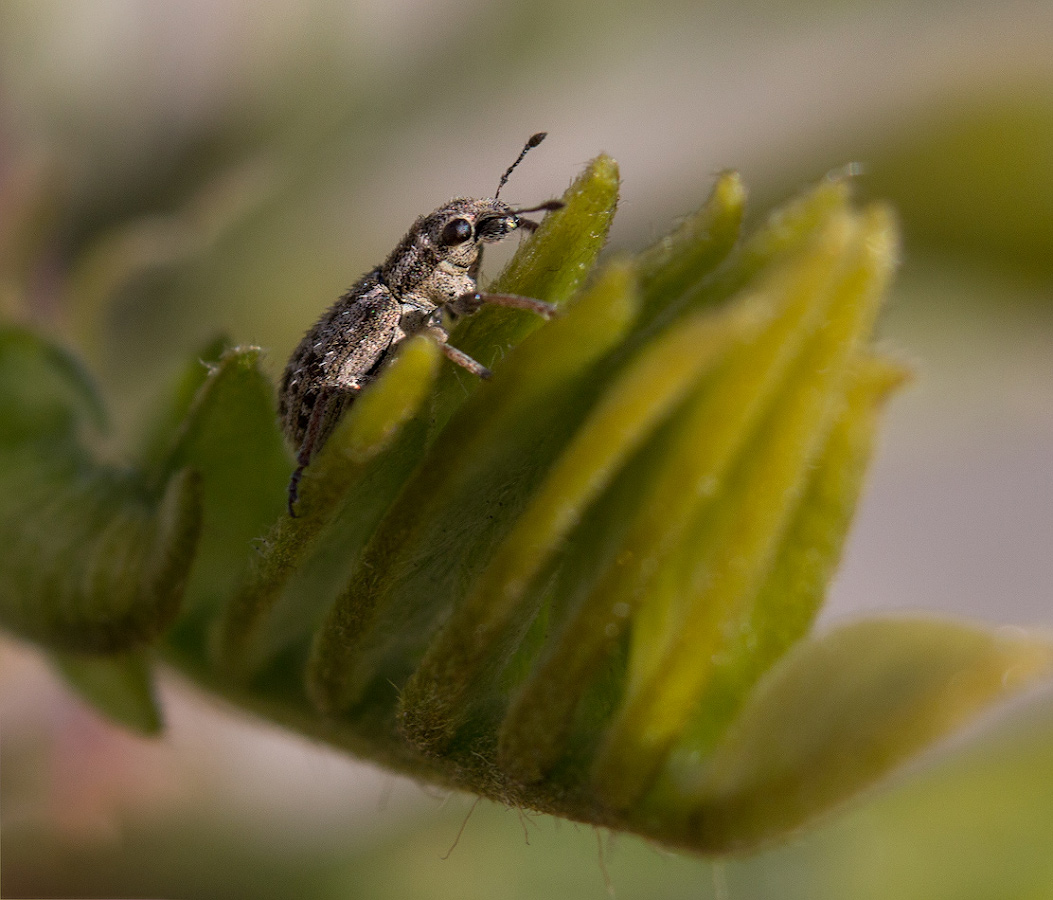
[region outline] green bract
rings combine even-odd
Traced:
[[[844,181],[826,181],[741,238],[744,192],[736,175],[721,176],[707,205],[647,251],[594,269],[616,206],[618,178],[614,162],[602,156],[590,164],[492,287],[557,303],[563,311],[554,321],[492,307],[460,323],[450,341],[496,372],[486,385],[449,365],[423,336],[408,341],[349,411],[302,479],[299,518],[283,511],[292,458],[283,446],[258,350],[214,344],[194,357],[126,467],[96,459],[92,432],[103,424],[102,405],[77,361],[41,336],[9,326],[0,335],[0,614],[6,627],[46,647],[73,686],[105,712],[145,732],[160,727],[148,672],[155,655],[242,707],[413,776],[513,804],[638,833],[702,853],[748,848],[783,835],[865,787],[996,699],[1050,671],[1053,653],[1039,638],[928,620],[872,620],[809,636],[851,518],[883,403],[904,372],[871,348],[872,329],[896,255],[895,228],[885,208],[855,209]]]

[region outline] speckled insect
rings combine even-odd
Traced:
[[[487,303],[529,310],[548,319],[554,312],[553,306],[536,299],[514,295],[479,292],[476,286],[484,243],[497,242],[520,228],[535,230],[539,223],[521,217],[523,213],[556,210],[564,204],[554,199],[530,208],[515,209],[497,197],[512,172],[530,149],[541,143],[547,133],[537,133],[530,138],[513,164],[503,174],[493,198],[455,198],[430,214],[419,217],[384,263],[366,274],[327,311],[301,341],[290,358],[281,380],[278,411],[284,434],[297,451],[297,466],[289,483],[288,504],[290,515],[295,516],[298,487],[303,471],[324,444],[344,410],[375,375],[393,349],[408,336],[424,332],[436,338],[447,358],[482,378],[490,377],[489,369],[448,343],[447,320],[474,313]]]

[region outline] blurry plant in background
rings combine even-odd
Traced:
[[[290,464],[276,437],[268,379],[323,306],[388,250],[413,217],[455,194],[486,194],[524,134],[548,127],[547,163],[517,172],[516,197],[549,197],[602,143],[620,160],[626,180],[615,245],[651,244],[650,224],[691,210],[721,164],[738,164],[767,197],[856,158],[866,165],[860,188],[899,205],[908,257],[889,327],[921,362],[921,381],[895,435],[944,473],[960,473],[980,507],[906,507],[903,541],[946,564],[931,578],[894,553],[866,572],[868,602],[948,609],[974,564],[954,542],[971,522],[982,587],[956,611],[1016,625],[1049,626],[1049,595],[1053,195],[1053,106],[1048,54],[1053,18],[1044,5],[917,10],[893,3],[819,13],[795,5],[607,7],[601,19],[579,4],[376,6],[353,4],[154,6],[115,2],[86,5],[8,3],[0,13],[0,299],[7,323],[3,339],[5,621],[57,650],[59,669],[90,698],[146,731],[158,725],[143,654],[108,664],[67,652],[150,645],[215,692],[302,731],[423,777],[701,850],[743,846],[784,832],[852,792],[995,696],[1042,671],[1042,645],[1026,635],[920,621],[855,623],[805,641],[752,686],[809,624],[838,549],[869,445],[874,404],[899,377],[865,340],[892,252],[888,218],[849,206],[843,182],[830,179],[733,249],[742,199],[738,180],[722,176],[703,210],[634,261],[609,262],[563,317],[509,351],[490,400],[454,372],[441,371],[426,414],[414,415],[435,368],[428,344],[413,344],[343,425],[341,441],[305,483],[306,501],[345,480],[348,505],[275,526],[246,582],[250,545],[279,514]],[[238,809],[156,791],[133,742],[106,736],[4,648],[4,890],[42,894],[444,895],[514,893],[517,846],[464,847],[438,876],[420,858],[446,848],[423,831],[363,840],[350,855],[316,809],[308,841],[291,841],[303,812],[268,806],[275,854]],[[1053,707],[1041,696],[983,738],[787,845],[720,869],[734,896],[1051,896]],[[353,554],[421,455],[472,445],[487,449],[469,471],[494,494],[425,478],[432,517],[413,558],[390,553],[417,502],[397,499],[363,558],[393,566],[375,595],[380,613],[350,653],[339,600],[306,659],[326,601],[348,580]],[[603,157],[585,170],[559,213],[501,276],[506,288],[569,301],[605,236],[618,176]],[[711,880],[693,860],[663,867],[628,845],[614,863],[619,892],[692,897]],[[521,320],[480,315],[460,335],[465,348],[498,356],[523,337]],[[566,829],[536,856],[562,861],[555,890],[580,896],[580,840]],[[431,643],[448,608],[390,605],[444,578],[464,594],[449,626]],[[320,717],[299,693],[305,663],[316,699],[336,710],[392,679],[401,687],[339,719]],[[486,656],[463,639],[494,595],[519,603],[493,622]],[[466,541],[467,569],[434,568],[448,537],[483,519],[496,524]],[[962,423],[988,416],[1007,452],[975,468],[983,443]],[[632,637],[602,610],[590,618],[589,596],[622,591]],[[666,575],[620,575],[650,540]],[[698,465],[699,497],[674,521],[685,465]],[[110,803],[122,840],[83,836]],[[540,407],[565,434],[548,445],[530,430]],[[181,613],[169,630],[200,519],[204,522]],[[269,351],[225,352],[219,331]],[[505,463],[533,453],[510,493]],[[65,591],[65,606],[24,603]],[[20,684],[51,702],[18,702]],[[681,628],[696,651],[679,662]],[[305,541],[336,517],[310,555]],[[284,797],[282,781],[249,788]],[[631,411],[641,383],[650,405]],[[643,582],[653,602],[634,610]]]

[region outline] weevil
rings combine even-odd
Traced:
[[[530,149],[539,145],[547,133],[533,135],[501,178],[493,198],[455,198],[429,214],[419,217],[383,264],[363,275],[308,331],[290,357],[280,383],[278,413],[285,436],[295,450],[297,465],[288,487],[288,510],[294,518],[301,475],[332,432],[342,413],[373,378],[397,345],[411,335],[425,333],[437,340],[446,358],[484,379],[492,375],[486,367],[448,343],[448,322],[475,312],[488,303],[527,310],[549,319],[555,312],[550,304],[528,297],[479,291],[477,283],[484,244],[497,242],[519,229],[535,230],[540,224],[522,216],[526,213],[557,210],[564,204],[554,199],[528,208],[514,208],[499,199],[500,190]]]

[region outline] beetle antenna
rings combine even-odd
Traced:
[[[531,136],[526,143],[517,158],[501,177],[498,187],[494,195],[495,200],[499,195],[500,191],[507,182],[510,175],[523,159],[530,149],[537,147],[547,137],[547,132],[540,132]]]
[[[559,200],[548,200],[536,206],[527,208],[518,208],[512,210],[513,214],[517,214],[541,211],[553,211],[558,210],[564,207],[565,203]]]

